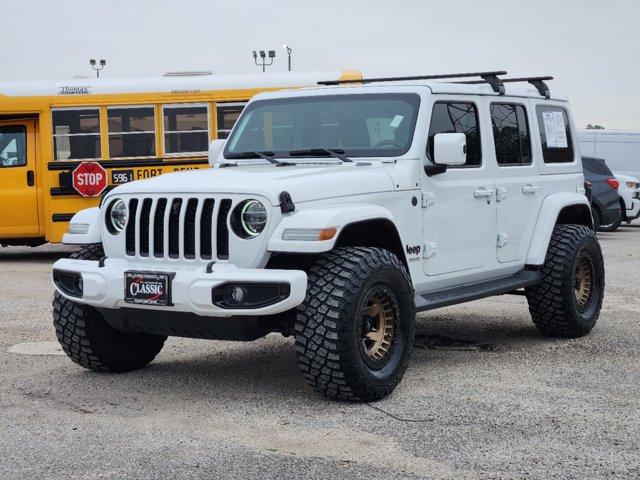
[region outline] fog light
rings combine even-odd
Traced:
[[[253,309],[268,306],[279,302],[287,298],[290,294],[290,285],[286,283],[247,283],[230,283],[216,286],[212,290],[212,303],[219,307],[229,309]]]
[[[236,304],[242,304],[246,298],[246,294],[245,290],[241,287],[236,285],[231,288],[231,300]]]
[[[81,298],[83,294],[83,282],[81,274],[76,272],[71,272],[59,270],[53,270],[53,279],[56,286],[67,295],[72,297]]]

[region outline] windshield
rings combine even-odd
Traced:
[[[271,152],[280,157],[290,157],[292,152],[316,149],[336,150],[353,157],[399,156],[407,152],[411,145],[420,100],[417,94],[345,94],[341,95],[288,98],[254,101],[246,108],[227,143],[225,154],[235,155],[250,152]]]

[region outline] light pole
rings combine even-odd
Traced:
[[[282,47],[286,52],[288,56],[288,71],[291,71],[292,69],[291,56],[292,52],[292,48],[285,44],[283,44]]]
[[[273,64],[274,59],[276,55],[274,50],[269,50],[268,53],[269,63],[267,63],[267,55],[264,50],[259,50],[260,62],[259,64],[258,58],[258,54],[254,49],[253,54],[254,62],[257,66],[261,66],[264,74],[265,70],[265,67]]]
[[[95,59],[90,59],[90,65],[96,73],[96,77],[99,78],[100,76],[100,71],[103,70],[106,64],[106,60],[102,59],[99,60],[99,66],[97,60]]]

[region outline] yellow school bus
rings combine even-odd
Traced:
[[[361,78],[360,71],[335,71],[331,72],[294,72],[235,75],[215,75],[208,72],[177,72],[155,77],[121,79],[81,78],[53,81],[0,82],[0,245],[37,245],[47,242],[60,242],[71,218],[77,211],[97,205],[101,197],[84,197],[73,187],[73,171],[81,162],[98,162],[107,172],[107,190],[122,183],[186,169],[208,168],[207,153],[209,141],[218,138],[226,138],[246,102],[255,94],[264,91],[315,85],[320,80]]]

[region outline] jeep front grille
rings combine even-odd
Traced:
[[[162,197],[160,198],[141,198],[129,200],[129,221],[126,228],[125,248],[127,256],[180,259],[195,259],[210,260],[214,258],[225,260],[229,258],[229,230],[227,224],[233,201],[228,198],[200,198],[196,197],[176,198]]]

